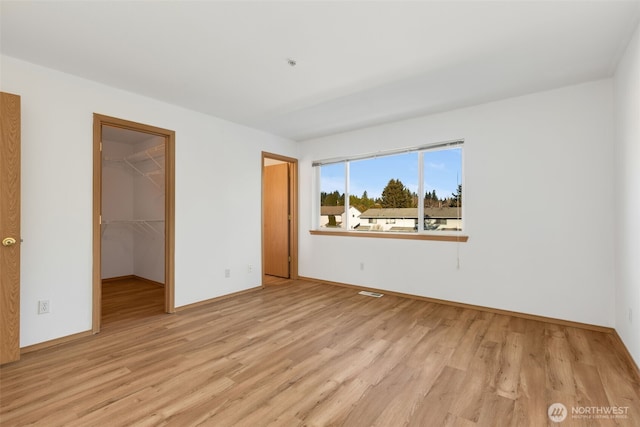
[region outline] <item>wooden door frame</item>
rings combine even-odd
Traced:
[[[175,131],[94,113],[93,128],[93,270],[92,274],[93,296],[92,330],[94,334],[100,332],[101,322],[102,280],[101,273],[101,240],[102,182],[102,160],[101,149],[102,129],[105,125],[133,131],[147,133],[165,138],[165,282],[164,286],[165,296],[165,313],[175,313],[174,265],[175,213]]]
[[[298,279],[298,163],[297,159],[263,151],[261,158],[261,179],[262,183],[261,204],[261,244],[262,266],[262,286],[265,286],[266,278],[264,264],[265,266],[264,213],[265,204],[264,199],[265,188],[264,185],[264,177],[265,159],[270,159],[282,161],[289,164],[289,170],[290,170],[288,182],[289,192],[289,208],[291,219],[289,222],[289,248],[291,260],[289,264],[289,279]]]

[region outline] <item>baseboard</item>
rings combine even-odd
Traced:
[[[90,330],[82,332],[62,337],[28,346],[23,347],[19,350],[21,354],[25,354],[43,349],[52,347],[82,338],[93,335],[93,331]]]
[[[363,290],[391,295],[451,306],[487,312],[495,314],[506,315],[531,320],[545,322],[558,325],[578,328],[611,334],[615,332],[615,329],[601,326],[536,315],[482,306],[463,303],[403,293],[381,289],[347,284],[306,277],[301,277],[298,279],[311,281],[359,290]]]
[[[126,280],[136,280],[144,282],[162,287],[164,287],[164,284],[156,281],[139,276],[135,275],[127,275],[125,276],[120,276],[102,279],[102,283],[106,283],[119,281]]]
[[[163,283],[159,282],[149,279],[139,276],[134,276],[135,279],[140,281],[144,282],[161,287],[164,287],[165,285]]]
[[[228,294],[223,295],[209,299],[193,303],[178,307],[175,308],[176,312],[182,311],[194,308],[233,297],[263,289],[263,286],[259,286]]]
[[[134,275],[126,275],[122,276],[119,276],[101,279],[102,283],[106,283],[125,280],[130,280],[136,278],[136,276]]]

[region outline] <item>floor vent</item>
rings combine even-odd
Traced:
[[[360,291],[359,293],[360,295],[364,295],[374,297],[379,298],[383,296],[383,294],[374,292],[366,291]]]

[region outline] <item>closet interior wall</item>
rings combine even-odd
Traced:
[[[137,138],[127,138],[123,141],[105,139],[103,130],[102,152],[102,279],[135,276],[164,284],[164,221],[165,203],[164,180],[164,138],[152,135],[138,133]]]

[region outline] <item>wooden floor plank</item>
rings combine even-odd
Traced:
[[[518,395],[514,407],[514,416],[512,422],[512,426],[530,425],[534,426],[545,425],[548,421],[547,409],[550,404],[555,402],[549,401],[546,389],[546,382],[545,335],[544,322],[528,321],[522,332],[523,341],[522,356],[520,366],[518,389]]]
[[[465,372],[454,368],[445,367],[440,374],[426,396],[421,400],[413,413],[408,425],[418,427],[430,424],[436,426],[444,424],[451,415],[451,409],[458,396],[464,393],[463,386],[466,374]]]
[[[500,348],[499,344],[493,341],[485,341],[479,348],[470,363],[465,372],[466,373],[464,381],[465,386],[464,393],[460,393],[452,406],[450,412],[455,415],[469,420],[474,422],[478,421],[483,405],[486,405],[486,396],[496,393],[496,388],[495,383],[499,367],[499,352]]]
[[[163,288],[145,282],[107,283],[102,333],[22,355],[22,360],[0,367],[0,426],[85,426],[92,425],[127,426],[322,426],[331,425],[392,427],[399,426],[494,426],[553,425],[546,414],[551,403],[563,403],[569,412],[565,425],[640,425],[640,383],[616,339],[609,334],[387,295],[377,299],[360,295],[353,289],[306,281],[278,280],[276,285],[189,308],[170,315],[162,313]],[[628,407],[626,419],[571,418],[572,407]]]
[[[496,393],[501,396],[509,399],[516,400],[518,396],[519,388],[519,379],[521,368],[521,361],[523,353],[523,335],[519,333],[510,332],[505,335],[505,339],[500,350],[500,365],[497,379],[496,380]]]

